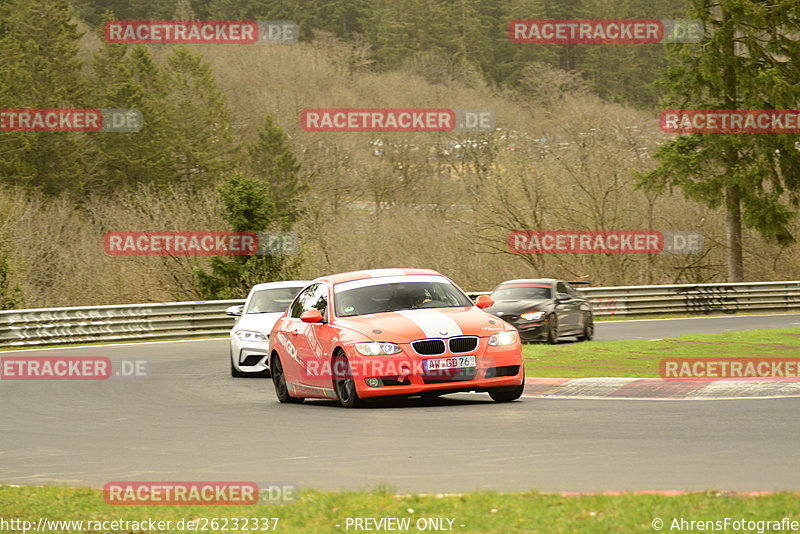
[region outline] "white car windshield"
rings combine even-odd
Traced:
[[[383,283],[360,284],[349,282],[337,285],[335,291],[335,307],[337,316],[343,317],[388,312],[411,309],[473,306],[472,301],[458,289],[444,278],[436,277],[426,280],[415,280],[407,276],[408,280],[387,281]]]
[[[245,314],[270,313],[280,313],[285,311],[300,291],[305,286],[295,286],[291,287],[285,287],[265,289],[255,292],[249,302]]]

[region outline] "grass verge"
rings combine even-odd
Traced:
[[[594,341],[586,343],[563,343],[558,345],[528,344],[523,347],[527,377],[553,377],[574,378],[597,377],[633,377],[654,378],[659,376],[659,364],[662,358],[693,357],[800,357],[800,329],[761,329],[713,334],[683,335],[679,337],[654,340]]]
[[[234,518],[279,518],[275,532],[313,534],[355,531],[354,527],[346,528],[348,518],[398,518],[410,520],[410,528],[399,532],[437,532],[433,528],[417,529],[417,520],[431,518],[444,519],[443,525],[449,526],[448,519],[452,519],[451,532],[488,534],[517,532],[551,534],[585,532],[653,533],[659,531],[653,525],[656,519],[663,521],[662,531],[669,531],[675,517],[687,520],[712,520],[737,519],[779,521],[783,518],[800,521],[800,493],[788,493],[754,496],[744,496],[721,492],[695,493],[671,496],[626,494],[567,497],[558,494],[480,492],[449,496],[397,496],[391,491],[325,493],[316,491],[301,491],[298,502],[282,505],[260,506],[114,506],[104,503],[101,490],[58,486],[24,487],[0,486],[0,518],[32,521],[36,525],[41,517],[58,521],[171,520],[174,524],[183,519],[190,520],[220,518],[217,528],[206,532],[254,532],[254,530],[230,530]],[[102,530],[102,532],[149,532],[146,527],[138,530]],[[73,525],[69,532],[88,532]],[[187,532],[173,528],[157,532]],[[228,530],[223,530],[224,518],[228,518]],[[392,532],[389,528],[371,532]],[[50,530],[46,532],[64,532],[68,530]],[[683,531],[695,531],[684,526]]]

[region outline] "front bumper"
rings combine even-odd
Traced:
[[[488,338],[482,338],[476,351],[463,354],[454,354],[448,353],[435,356],[420,356],[407,346],[403,346],[403,352],[392,356],[363,356],[351,346],[346,348],[347,355],[359,398],[369,398],[389,396],[411,396],[432,392],[485,391],[493,388],[518,386],[524,382],[524,371],[520,341],[512,345],[500,347],[488,347]],[[476,356],[476,367],[436,371],[426,371],[423,361],[428,359],[449,358],[461,356]],[[368,385],[368,380],[374,384],[374,380],[378,380],[380,385]]]
[[[511,323],[517,330],[520,336],[523,341],[538,341],[547,338],[547,322],[543,320],[535,323],[523,323],[517,324]]]
[[[257,373],[262,372],[268,369],[269,344],[268,340],[264,341],[241,341],[234,334],[231,338],[231,352],[232,362],[237,371],[245,373]]]

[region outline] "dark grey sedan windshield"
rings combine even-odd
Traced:
[[[516,300],[531,300],[550,299],[552,295],[552,290],[550,286],[542,284],[530,284],[521,283],[515,284],[501,285],[490,294],[494,301]]]

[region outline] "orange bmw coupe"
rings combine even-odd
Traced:
[[[378,269],[352,272],[320,277],[299,293],[286,312],[277,320],[269,338],[270,368],[277,397],[281,403],[301,402],[306,398],[336,399],[345,407],[358,407],[365,399],[392,396],[432,396],[465,391],[487,392],[497,403],[519,399],[524,389],[524,371],[520,339],[514,327],[482,310],[494,304],[489,296],[481,296],[474,302],[449,279],[436,271],[425,269]]]

